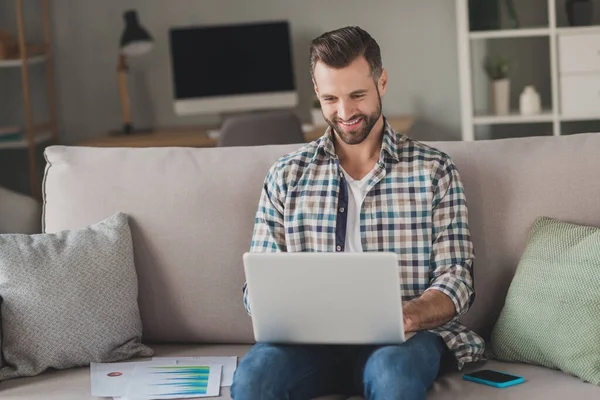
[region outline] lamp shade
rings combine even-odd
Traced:
[[[153,46],[153,40],[147,30],[140,25],[136,10],[129,10],[124,13],[125,27],[124,31],[121,37],[120,48],[121,53],[127,56],[139,56],[151,50]]]

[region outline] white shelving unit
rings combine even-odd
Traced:
[[[459,58],[459,74],[461,101],[462,141],[472,141],[477,139],[475,133],[476,127],[484,125],[515,124],[552,123],[552,134],[557,136],[562,134],[562,122],[600,120],[600,98],[599,96],[597,112],[584,112],[580,115],[568,114],[561,113],[561,105],[566,100],[561,98],[561,72],[567,75],[568,71],[560,71],[559,52],[559,38],[568,35],[587,35],[592,34],[599,35],[598,48],[590,49],[598,58],[598,70],[589,75],[597,77],[600,83],[600,26],[572,27],[557,27],[557,0],[547,0],[548,14],[548,26],[514,29],[482,31],[470,31],[469,24],[469,17],[468,0],[456,0],[457,29]],[[478,41],[501,39],[533,38],[542,37],[548,38],[550,50],[547,61],[540,60],[541,64],[550,61],[551,101],[551,108],[543,110],[541,114],[532,116],[522,116],[517,110],[506,116],[488,115],[481,115],[475,111],[474,90],[474,77],[472,63],[474,48]]]
[[[511,114],[503,116],[481,115],[477,115],[473,116],[473,125],[487,125],[504,124],[527,123],[554,122],[554,114],[552,110],[543,110],[542,113],[537,115],[523,116],[516,112],[512,112]]]
[[[505,38],[533,37],[548,36],[550,35],[550,28],[528,28],[524,29],[502,30],[469,32],[469,38],[472,40],[484,39]]]

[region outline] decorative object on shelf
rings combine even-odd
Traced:
[[[27,43],[26,46],[26,53],[28,57],[43,55],[45,54],[46,48],[44,44],[42,43]],[[20,57],[20,53],[17,47],[17,53],[15,54],[15,58],[19,58]]]
[[[501,0],[469,0],[468,6],[469,8],[469,19],[470,31],[493,30],[501,29],[501,13],[502,7]],[[504,0],[503,2],[507,12],[508,18],[508,27],[512,29],[516,29],[520,27],[519,18],[514,4],[514,0]]]
[[[483,31],[487,30],[500,29],[500,5],[497,0],[490,1],[486,0],[469,0],[469,26],[471,31]]]
[[[592,24],[593,12],[593,0],[567,0],[565,5],[568,19],[570,26],[586,26]]]
[[[19,44],[15,38],[7,31],[0,31],[0,60],[12,60],[19,59],[21,55]],[[31,57],[45,54],[46,49],[44,43],[25,43],[27,57]]]
[[[509,113],[510,97],[510,83],[509,76],[510,66],[509,62],[506,58],[499,56],[488,56],[485,62],[484,67],[488,76],[491,81],[491,100],[494,114],[499,115],[506,115]]]
[[[520,111],[522,115],[536,115],[541,113],[541,98],[535,87],[531,85],[526,85],[520,96]]]
[[[17,43],[9,32],[5,31],[0,31],[0,60],[3,60],[15,58],[17,51],[18,47]]]
[[[312,105],[311,112],[312,124],[315,126],[326,126],[327,124],[323,116],[321,108],[320,101],[316,98],[315,98]]]
[[[18,127],[0,127],[0,142],[3,142],[18,141],[23,139],[22,134],[22,129]]]
[[[514,4],[514,0],[505,0],[505,4],[507,11],[508,14],[509,28],[516,29],[518,29],[520,26],[519,18]]]
[[[120,51],[117,71],[123,118],[123,133],[130,134],[134,131],[131,113],[129,95],[127,85],[127,75],[129,68],[127,62],[127,58],[140,56],[150,51],[153,47],[153,40],[147,30],[140,25],[136,10],[129,10],[124,13],[125,28],[120,41]]]
[[[509,115],[510,95],[510,79],[500,79],[492,82],[492,101],[494,113],[497,115]]]
[[[469,23],[471,31],[492,30],[500,29],[500,9],[498,0],[469,0],[468,6],[469,12]]]

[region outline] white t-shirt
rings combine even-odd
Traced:
[[[360,216],[362,205],[366,196],[368,182],[372,172],[369,173],[360,180],[353,179],[344,169],[340,167],[348,184],[348,200],[347,221],[345,243],[345,252],[363,252],[362,248],[360,226]]]

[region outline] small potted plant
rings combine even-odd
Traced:
[[[319,99],[315,97],[313,101],[311,110],[312,124],[315,126],[323,126],[327,125],[322,113],[321,106]]]
[[[491,96],[493,111],[495,115],[506,115],[509,113],[510,99],[510,79],[509,81],[510,63],[506,58],[499,56],[489,56],[486,60],[484,66],[486,72],[491,82]]]

